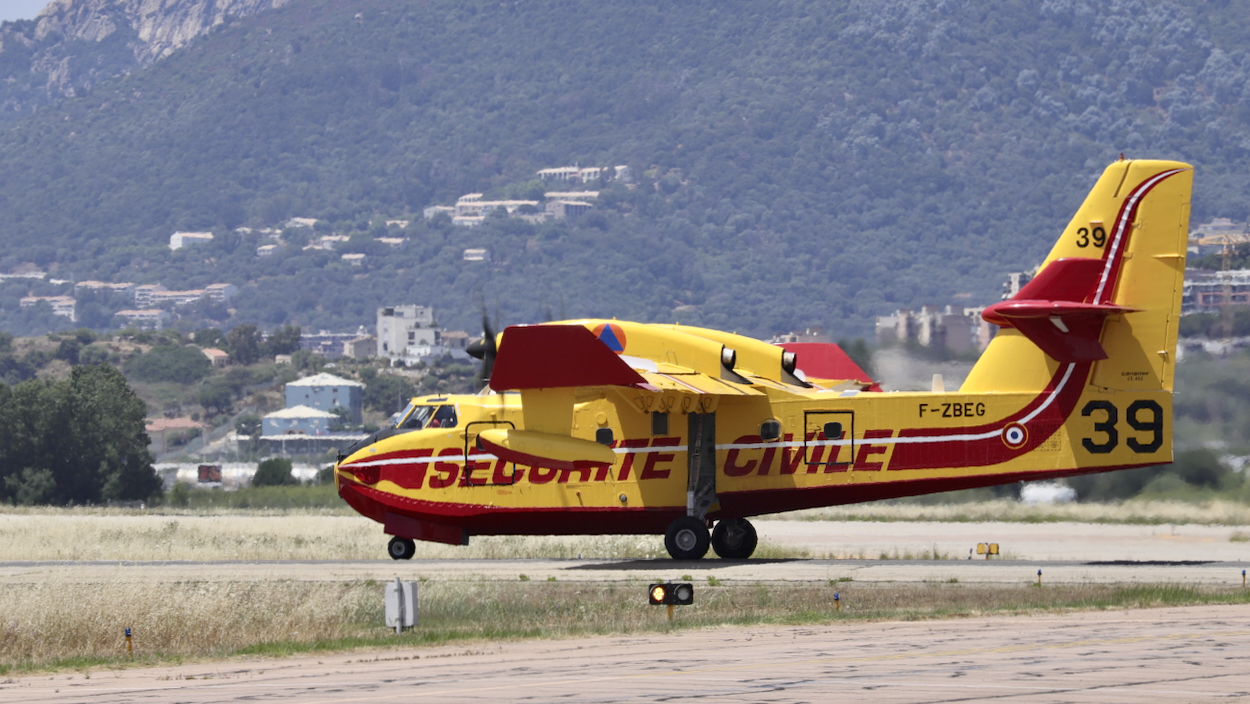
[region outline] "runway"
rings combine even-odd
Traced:
[[[413,700],[445,702],[564,702],[571,703],[704,701],[777,703],[827,701],[942,703],[976,701],[1049,702],[1250,701],[1250,606],[1203,607],[1036,616],[1002,616],[941,621],[836,624],[832,626],[721,628],[652,636],[483,644],[269,660],[238,661],[159,668],[62,674],[9,680],[0,685],[0,700],[31,702],[183,702],[292,701],[322,703]]]
[[[283,561],[147,561],[57,561],[0,563],[0,583],[25,583],[49,581],[89,584],[108,581],[147,582],[300,580],[304,581],[417,580],[517,581],[522,575],[536,582],[551,579],[563,582],[631,582],[691,578],[702,582],[710,576],[727,584],[852,580],[857,583],[908,583],[957,581],[966,584],[1016,584],[1037,582],[1039,569],[1044,584],[1178,584],[1212,586],[1239,586],[1250,563],[1195,560],[1160,561],[926,560],[757,560],[735,561],[714,559],[680,562],[667,559],[635,560],[517,559],[513,560],[432,560],[408,562],[385,560]]]

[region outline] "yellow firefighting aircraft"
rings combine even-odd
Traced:
[[[665,545],[674,559],[701,559],[710,547],[722,558],[748,558],[758,542],[748,516],[1166,463],[1172,460],[1172,389],[1193,169],[1182,163],[1122,159],[1107,168],[1030,282],[1013,297],[988,307],[982,315],[1001,328],[958,392],[873,393],[863,380],[806,378],[804,358],[777,346],[733,334],[682,326],[590,319],[506,328],[499,341],[489,331],[482,343],[491,393],[415,399],[396,424],[342,454],[335,473],[338,491],[354,509],[384,525],[393,559],[411,558],[415,539],[465,545],[471,535],[556,534],[665,534]]]

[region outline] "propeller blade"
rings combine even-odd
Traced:
[[[479,388],[485,388],[489,383],[497,354],[496,336],[488,317],[483,313],[482,323],[483,331],[483,338],[467,346],[466,351],[469,355],[483,361],[482,367],[477,379],[479,383]]]

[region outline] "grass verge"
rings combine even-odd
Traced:
[[[1133,500],[1116,503],[1029,504],[1007,500],[929,505],[886,501],[806,510],[766,516],[761,520],[905,522],[947,522],[970,523],[1000,522],[1015,523],[1058,523],[1062,522],[1141,525],[1166,525],[1170,524],[1243,526],[1250,525],[1250,504],[1224,500],[1197,502]]]
[[[645,583],[479,582],[423,582],[420,587],[420,627],[399,636],[382,627],[382,584],[371,580],[346,582],[217,582],[0,585],[0,674],[177,663],[185,660],[253,655],[280,656],[360,648],[432,645],[463,642],[668,632],[683,629],[723,626],[830,624],[846,621],[909,620],[1102,609],[1248,603],[1250,594],[1247,590],[1179,585],[968,585],[948,582],[901,585],[838,583],[740,583],[697,586],[695,606],[679,608],[672,623],[666,619],[664,609],[645,605]],[[134,630],[135,658],[126,657],[123,633],[127,625]],[[841,610],[834,610],[834,591],[840,594]]]

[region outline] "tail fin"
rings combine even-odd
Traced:
[[[1013,298],[986,308],[984,319],[1002,327],[963,385],[962,392],[1042,390],[1062,362],[1095,362],[1089,385],[1120,390],[1171,390],[1182,291],[1193,167],[1176,161],[1118,161],[1106,169],[1037,272],[1037,276]]]

